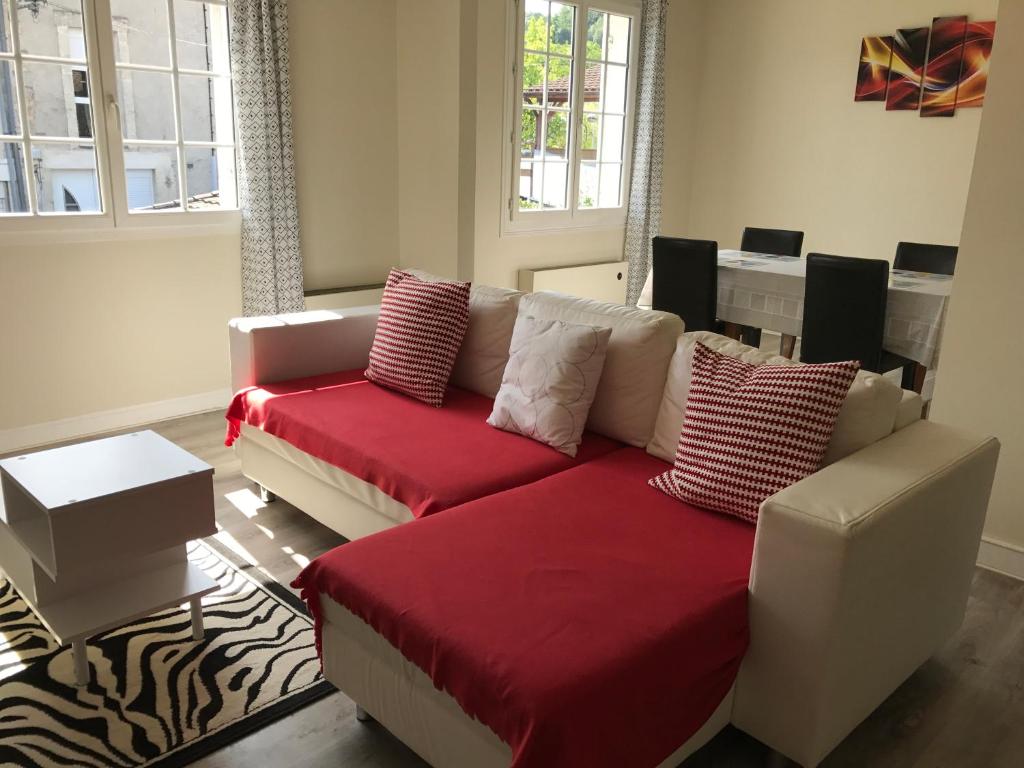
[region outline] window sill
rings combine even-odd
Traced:
[[[571,233],[590,233],[614,231],[625,231],[625,219],[604,219],[592,221],[576,221],[568,220],[546,223],[530,221],[510,221],[506,218],[502,223],[501,237],[524,237],[547,235],[563,235]]]
[[[38,216],[0,219],[0,230],[4,246],[27,246],[82,242],[111,242],[190,238],[237,234],[240,230],[241,212],[237,210],[187,213],[145,214],[130,215],[129,220],[117,226],[109,215],[75,216],[72,220]]]

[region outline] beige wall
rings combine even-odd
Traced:
[[[1019,395],[1024,369],[1019,323],[1021,287],[1024,283],[1024,218],[1022,214],[1021,181],[1024,175],[1024,0],[1001,0],[995,50],[964,225],[955,286],[944,337],[941,368],[931,418],[998,436],[1003,446],[986,528],[986,539],[1024,551],[1024,423],[1024,402]]]
[[[302,0],[289,5],[292,98],[297,185],[306,289],[321,289],[381,282],[398,258],[399,239],[398,212],[396,0]]]
[[[418,267],[440,275],[456,277],[458,272],[459,186],[459,164],[460,52],[459,48],[460,4],[455,0],[397,0],[397,128],[399,235],[400,263],[405,266]]]
[[[695,46],[692,26],[680,23],[682,3],[672,4],[668,47],[666,151],[664,233],[717,239],[723,246],[737,247],[744,225],[800,229],[806,231],[805,250],[890,259],[899,240],[958,243],[982,110],[960,110],[953,119],[923,119],[915,112],[887,112],[881,104],[854,103],[853,95],[860,40],[864,35],[889,33],[900,27],[929,25],[933,16],[965,13],[976,19],[994,18],[998,0],[861,0],[857,3],[838,0],[704,0],[704,22]],[[686,81],[697,73],[697,87]]]
[[[109,242],[66,242],[0,247],[0,355],[3,361],[0,431],[88,414],[228,389],[226,321],[240,312],[239,239],[237,232],[193,237],[166,235]]]

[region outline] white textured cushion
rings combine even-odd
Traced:
[[[481,285],[472,285],[470,291],[469,324],[450,379],[452,385],[494,398],[501,385],[502,375],[509,358],[509,349],[519,303],[523,293],[515,290]],[[407,272],[427,282],[442,281],[446,279],[418,269],[408,269]]]
[[[695,343],[699,341],[715,351],[753,364],[794,365],[801,364],[787,358],[758,350],[726,337],[706,331],[681,334],[668,371],[665,388],[652,439],[647,447],[648,453],[670,463],[674,460],[690,386],[692,358]],[[822,466],[828,465],[889,435],[893,430],[902,395],[901,388],[876,373],[860,371],[842,405]]]
[[[586,427],[590,430],[635,446],[644,447],[651,438],[663,393],[666,373],[675,348],[676,340],[684,328],[679,316],[663,312],[639,310],[634,308],[550,292],[539,292],[522,296],[519,313],[545,320],[555,320],[611,328],[611,333],[604,367]]]
[[[494,427],[526,436],[551,446],[570,456],[576,455],[599,382],[611,333],[610,329],[555,320],[540,320],[520,314],[515,324],[508,363],[488,423]]]
[[[899,404],[893,429],[894,433],[921,419],[922,418],[924,402],[920,394],[907,390],[902,390],[902,398]]]

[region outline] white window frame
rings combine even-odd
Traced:
[[[507,28],[512,32],[507,38],[506,63],[506,87],[502,137],[501,235],[509,235],[573,229],[624,228],[631,172],[641,13],[639,0],[559,0],[576,8],[575,20],[571,102],[572,106],[567,188],[568,206],[566,210],[539,209],[519,210],[519,174],[521,146],[523,44],[525,17],[525,0],[508,0]],[[589,10],[628,16],[632,19],[629,54],[620,198],[620,206],[615,208],[579,208],[580,139],[585,112],[583,103],[586,65],[586,19]]]
[[[118,236],[137,236],[143,238],[155,235],[179,233],[193,235],[237,231],[241,218],[238,208],[187,210],[187,170],[185,152],[186,148],[231,146],[235,151],[235,166],[237,170],[237,128],[235,124],[231,144],[185,141],[182,137],[178,74],[209,76],[213,73],[178,68],[173,0],[167,0],[170,67],[128,66],[132,69],[166,72],[172,75],[174,119],[177,130],[177,141],[167,143],[177,147],[179,183],[182,208],[162,211],[129,212],[123,146],[158,143],[123,139],[117,88],[118,76],[114,47],[118,33],[113,24],[110,0],[81,0],[86,48],[93,135],[92,139],[54,138],[51,142],[65,144],[76,143],[95,147],[101,212],[39,212],[36,198],[36,185],[31,165],[31,146],[48,140],[30,135],[21,62],[28,61],[63,64],[68,72],[83,65],[59,57],[22,54],[20,44],[16,0],[8,0],[12,55],[0,59],[14,64],[26,177],[32,212],[0,215],[0,235],[11,245],[38,242],[39,233],[45,233],[50,241],[105,239],[116,229]],[[229,7],[228,0],[201,0],[208,4]]]

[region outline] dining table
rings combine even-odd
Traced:
[[[721,248],[718,253],[718,281],[717,314],[720,321],[737,326],[750,326],[792,337],[801,335],[807,260],[799,257],[756,253]],[[920,366],[919,378],[923,379],[925,371],[937,367],[943,326],[954,276],[921,272],[890,269],[883,347],[887,350],[912,360]],[[650,307],[652,303],[652,278],[650,273],[637,306]]]

